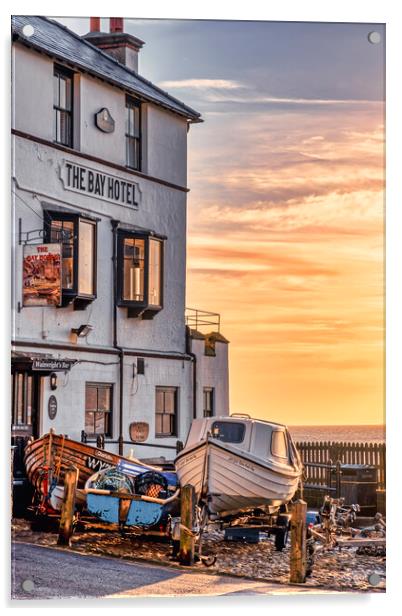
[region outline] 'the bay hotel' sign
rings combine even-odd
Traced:
[[[60,169],[60,177],[65,189],[90,196],[121,205],[129,206],[134,208],[138,208],[138,197],[139,193],[138,184],[126,180],[67,160],[63,160]]]

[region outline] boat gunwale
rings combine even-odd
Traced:
[[[188,454],[193,453],[197,450],[207,445],[211,445],[234,455],[245,458],[248,461],[283,477],[287,477],[292,479],[296,479],[300,477],[302,473],[302,465],[300,465],[299,470],[281,470],[268,463],[263,463],[259,460],[255,460],[254,457],[251,457],[250,453],[237,450],[228,443],[225,443],[226,447],[209,437],[196,443],[188,448],[184,448],[176,457],[174,462],[177,473],[176,462],[182,459]]]

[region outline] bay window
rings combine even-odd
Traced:
[[[96,221],[79,215],[65,212],[54,212],[47,210],[45,214],[45,241],[49,243],[58,243],[62,245],[62,306],[66,306],[73,301],[75,310],[83,309],[96,298],[96,260],[97,226]]]
[[[128,308],[128,317],[136,317],[140,316],[145,319],[152,319],[163,306],[163,239],[144,233],[133,232],[119,229],[118,234],[118,245],[117,249],[118,261],[117,289],[118,295],[116,304]]]

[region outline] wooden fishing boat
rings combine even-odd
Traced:
[[[193,420],[185,447],[176,457],[175,466],[180,485],[193,484],[198,499],[204,502],[209,513],[221,516],[236,514],[260,507],[269,507],[273,509],[289,502],[296,492],[302,473],[302,462],[286,426],[251,418],[247,415],[233,415],[229,417],[216,417]]]
[[[63,435],[59,435],[49,432],[40,438],[29,442],[25,448],[24,459],[27,475],[37,494],[51,503],[54,508],[60,508],[64,496],[63,485],[65,472],[72,465],[79,469],[79,473],[76,497],[78,506],[85,503],[84,487],[89,478],[96,472],[117,466],[121,460],[132,463],[132,459],[126,458],[68,438]],[[150,470],[160,470],[137,461],[143,471]]]
[[[158,526],[158,530],[166,529],[170,515],[178,515],[178,504],[179,490],[175,473],[159,471],[146,471],[137,463],[129,463],[121,461],[116,468],[99,471],[89,478],[85,487],[87,501],[86,508],[93,515],[106,523],[117,524],[121,527],[136,527],[142,529],[152,529]]]

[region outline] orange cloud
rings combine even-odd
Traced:
[[[292,423],[379,423],[383,421],[383,282],[384,147],[381,105],[370,105],[365,109],[342,111],[327,110],[313,113],[233,114],[220,125],[219,139],[212,134],[221,116],[214,117],[204,144],[200,141],[190,165],[188,268],[188,304],[222,313],[222,332],[231,340],[231,411],[245,410],[255,415]]]

